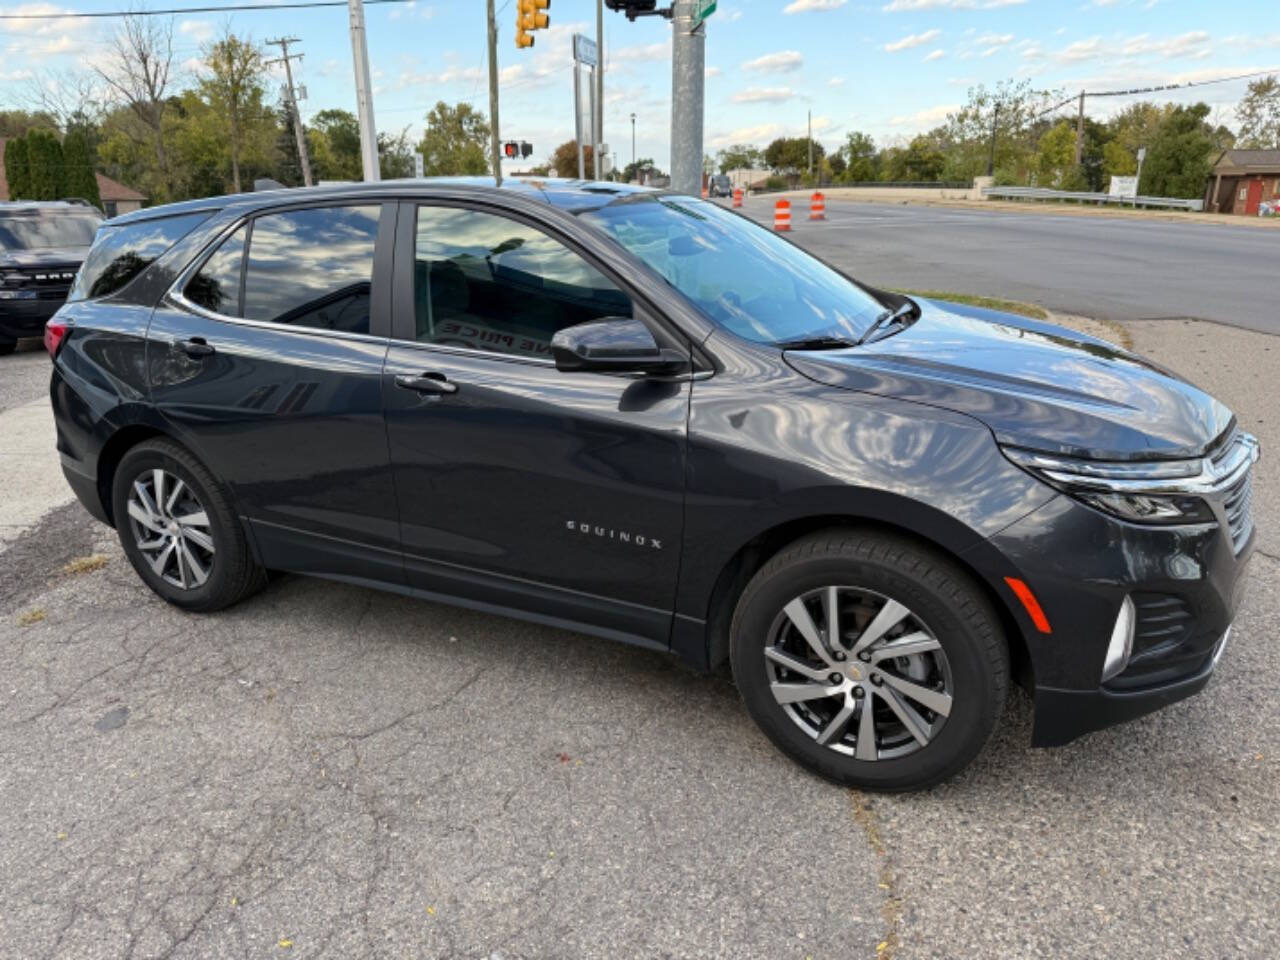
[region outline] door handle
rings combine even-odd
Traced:
[[[430,373],[421,375],[396,375],[395,380],[397,386],[423,393],[446,394],[452,394],[457,392],[458,386],[439,373]]]
[[[205,358],[211,356],[215,353],[215,348],[211,345],[202,337],[193,337],[185,341],[181,341],[176,344],[186,355],[192,358],[199,359]]]

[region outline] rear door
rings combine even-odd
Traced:
[[[406,203],[399,214],[393,334],[383,386],[386,421],[400,509],[407,578],[413,587],[469,599],[475,606],[519,609],[552,620],[589,624],[598,631],[666,647],[671,621],[683,521],[683,479],[689,383],[558,371],[550,358],[550,336],[564,326],[602,317],[640,315],[645,308],[583,254],[540,227],[496,210]]]
[[[209,254],[184,276],[154,314],[147,349],[153,404],[213,471],[232,487],[268,567],[401,582],[397,512],[382,420],[381,375],[388,347],[390,258],[396,205],[354,200],[264,212],[229,229]]]

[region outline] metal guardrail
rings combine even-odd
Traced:
[[[751,193],[758,194],[815,189],[864,188],[923,189],[969,190],[972,186],[971,181],[845,181],[830,179],[822,179],[808,184],[799,183],[795,186],[765,187],[754,189]]]
[[[1032,187],[982,187],[983,198],[1004,199],[1060,200],[1125,206],[1155,207],[1196,211],[1203,211],[1203,200],[1143,196],[1131,197],[1120,197],[1104,193],[1066,191]]]

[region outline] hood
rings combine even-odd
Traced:
[[[994,311],[919,300],[923,315],[906,330],[870,345],[833,351],[787,351],[786,362],[804,376],[831,386],[934,405],[973,416],[988,425],[1000,442],[1041,451],[1094,459],[1121,460],[1191,457],[1201,454],[1232,424],[1232,412],[1219,401],[1167,370],[1101,340],[1060,327]]]
[[[78,268],[85,258],[89,250],[88,246],[24,249],[0,249],[0,267],[9,268],[35,268],[57,266],[68,266]]]

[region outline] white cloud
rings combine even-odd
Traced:
[[[1013,42],[1015,38],[1014,34],[1000,34],[988,33],[978,38],[975,42],[977,45],[985,47],[992,46],[998,47],[1007,45]]]
[[[924,57],[924,62],[930,62],[942,59],[945,55],[945,51],[941,49],[935,49]]]
[[[178,27],[179,33],[189,37],[199,43],[204,43],[212,39],[216,31],[214,22],[206,20],[183,20]]]
[[[798,95],[791,87],[762,88],[749,87],[733,95],[731,99],[737,103],[778,103],[792,99]]]
[[[953,9],[988,9],[1020,5],[1025,4],[1028,0],[894,0],[881,8],[884,12],[917,11],[921,10],[946,8]]]
[[[1146,33],[1131,38],[1122,45],[1121,52],[1126,55],[1153,54],[1164,57],[1185,57],[1198,59],[1209,56],[1212,51],[1208,45],[1210,35],[1204,31],[1192,31],[1172,37],[1154,40]]]
[[[85,31],[91,22],[87,19],[58,17],[54,19],[20,19],[4,21],[3,33],[43,36],[60,35]],[[38,15],[42,16],[71,12],[68,8],[49,3],[30,3],[9,7],[1,8],[6,15]]]
[[[410,2],[395,6],[388,14],[388,20],[411,19],[431,20],[436,12],[433,6],[424,6],[419,8],[415,0],[410,0]]]
[[[896,41],[884,45],[883,49],[888,52],[897,52],[927,44],[941,34],[940,29],[932,29],[919,34],[909,34]]]
[[[1075,41],[1052,55],[1055,60],[1065,63],[1081,62],[1101,56],[1104,52],[1103,44],[1100,37],[1095,36],[1087,40]]]
[[[831,87],[839,87],[844,85],[846,80],[845,76],[833,76],[828,79],[827,85]]]
[[[721,68],[712,66],[705,68],[704,75],[708,79],[721,76],[722,72]]]
[[[764,124],[738,128],[731,131],[716,133],[708,137],[708,144],[713,147],[720,147],[746,143],[757,143],[770,141],[783,133],[782,125],[776,124]]]
[[[618,47],[611,51],[606,47],[606,67],[610,64],[634,62],[641,63],[670,58],[670,41],[649,44]]]
[[[848,0],[794,0],[783,9],[784,14],[789,15],[806,12],[835,10],[845,5]]]
[[[800,52],[793,50],[787,50],[764,55],[742,64],[742,69],[747,71],[770,72],[791,72],[800,68],[803,64],[803,56]]]
[[[917,129],[934,127],[946,120],[947,115],[960,109],[960,104],[942,105],[921,110],[911,114],[890,117],[889,124],[896,127],[906,127]]]

